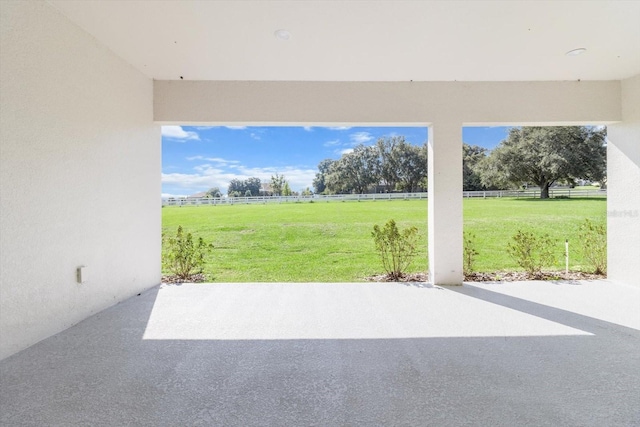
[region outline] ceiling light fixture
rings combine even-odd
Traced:
[[[584,48],[576,48],[565,53],[566,56],[577,56],[584,53],[588,49]]]
[[[283,29],[279,29],[274,32],[275,37],[279,39],[280,40],[289,40],[291,35],[290,35],[289,31]]]

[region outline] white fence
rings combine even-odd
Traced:
[[[190,206],[213,205],[255,204],[278,203],[304,203],[312,202],[316,203],[331,202],[354,201],[417,200],[427,200],[427,192],[418,193],[393,193],[326,195],[296,196],[270,196],[248,197],[194,198],[162,198],[162,206]],[[475,191],[463,192],[463,198],[498,198],[503,197],[526,198],[540,198],[540,190],[508,191]],[[564,189],[551,189],[549,193],[551,198],[558,197],[606,197],[606,190],[576,189],[562,188]]]
[[[475,191],[463,192],[463,197],[468,198],[498,198],[502,197],[519,198],[539,198],[541,192],[538,188],[533,190],[508,190],[486,191]],[[550,198],[589,197],[606,197],[606,190],[594,189],[582,189],[560,188],[551,188],[549,191]]]

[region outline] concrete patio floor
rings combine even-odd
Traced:
[[[640,426],[640,288],[604,281],[588,282],[529,282],[494,284],[470,284],[445,289],[421,284],[379,283],[336,284],[308,283],[163,285],[106,310],[65,331],[0,362],[0,421],[3,426],[188,426],[193,425],[232,426]]]

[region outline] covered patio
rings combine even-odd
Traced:
[[[638,296],[637,262],[640,252],[640,120],[640,2],[345,1],[94,2],[50,1],[0,1],[0,420],[3,425],[482,425],[638,425]],[[375,284],[220,284],[161,287],[161,124],[210,126],[280,125],[329,126],[398,124],[429,127],[429,285]],[[462,126],[573,125],[606,125],[608,130],[608,281],[590,283],[462,284]],[[581,56],[566,55],[578,47],[586,49]]]
[[[640,362],[636,351],[640,337],[640,316],[637,311],[640,289],[605,281],[587,282],[537,282],[493,284],[472,283],[448,288],[414,283],[285,283],[162,285],[104,311],[63,332],[1,362],[0,421],[1,425],[129,425],[146,426],[193,425],[245,426],[334,426],[355,425],[452,426],[469,425],[630,426],[639,424]]]

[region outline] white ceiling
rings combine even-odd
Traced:
[[[616,80],[640,74],[640,1],[267,1],[84,1],[50,0],[51,4],[147,76],[160,80],[232,80],[355,81],[410,81]],[[288,41],[278,40],[273,33],[279,29],[286,29],[292,34]],[[588,49],[583,55],[571,57],[564,53],[580,46]]]

